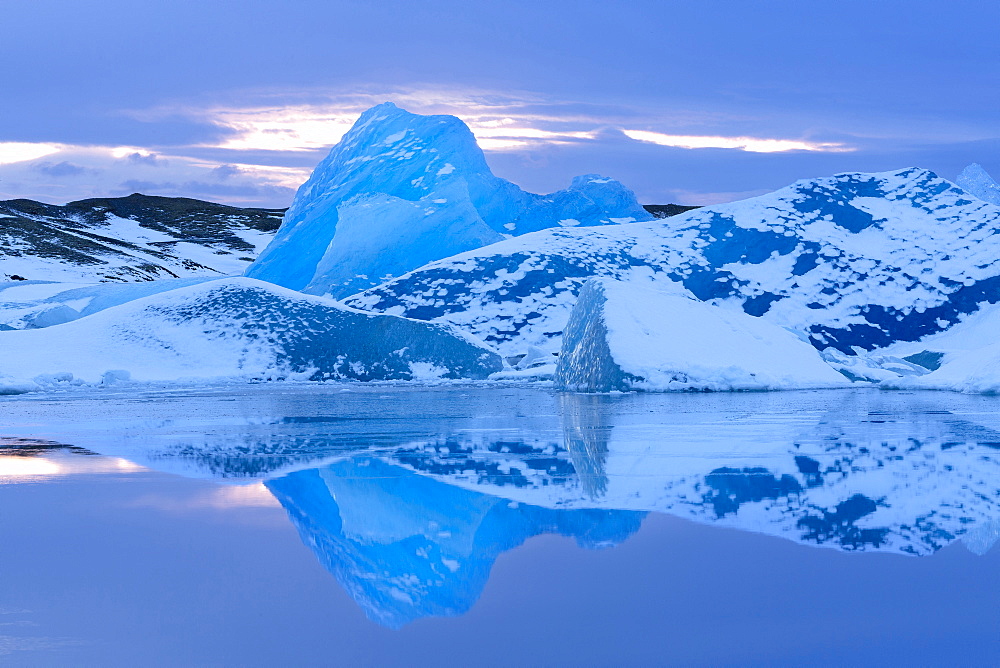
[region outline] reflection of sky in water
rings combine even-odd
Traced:
[[[462,388],[421,390],[383,387],[340,391],[253,390],[246,392],[167,393],[154,403],[146,397],[122,397],[112,405],[85,395],[63,399],[4,401],[6,419],[0,435],[11,437],[0,450],[0,483],[30,483],[37,489],[53,489],[69,480],[106,480],[104,487],[140,476],[158,479],[159,471],[182,473],[197,493],[176,494],[166,485],[131,498],[128,508],[174,514],[275,512],[279,503],[304,544],[367,616],[387,628],[406,629],[424,619],[467,615],[472,620],[502,555],[534,554],[540,535],[562,536],[591,551],[648,550],[639,527],[669,516],[741,531],[725,537],[738,549],[704,555],[722,573],[760,567],[768,552],[751,535],[778,536],[795,545],[834,548],[783,557],[792,571],[836,553],[850,559],[840,567],[862,573],[870,562],[857,552],[928,556],[957,541],[975,555],[986,555],[1000,535],[999,398],[932,393],[913,394],[866,391],[715,395],[558,395],[535,389]],[[523,586],[554,574],[544,556],[530,567]],[[706,601],[727,596],[704,581]],[[943,567],[933,574],[954,579],[957,575]],[[498,575],[512,593],[520,586]],[[926,582],[929,602],[938,584]],[[609,583],[626,576],[608,571]]]

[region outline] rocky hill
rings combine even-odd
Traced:
[[[284,210],[234,207],[191,199],[132,194],[126,197],[82,200],[59,206],[24,199],[0,201],[0,280],[99,281],[142,281],[190,276],[202,276],[241,273],[270,240],[280,224]]]

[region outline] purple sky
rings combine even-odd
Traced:
[[[497,173],[535,192],[563,188],[575,174],[597,172],[621,179],[646,203],[711,203],[756,195],[804,178],[844,171],[876,171],[921,165],[951,179],[971,161],[1000,176],[1000,3],[912,0],[783,2],[546,1],[489,3],[310,0],[259,3],[212,0],[163,2],[36,0],[1,7],[0,199],[27,197],[58,203],[85,197],[143,192],[265,206],[285,206],[310,170],[365,107],[388,99],[414,112],[454,113],[471,124]]]

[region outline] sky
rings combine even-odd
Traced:
[[[387,100],[416,113],[452,113],[469,123],[495,172],[536,193],[563,189],[576,174],[598,173],[620,179],[645,203],[712,204],[762,194],[801,179],[849,171],[882,171],[918,165],[950,179],[972,161],[1000,177],[1000,3],[962,0],[665,1],[513,0],[482,2],[458,1],[236,0],[92,0],[0,0],[0,199],[29,198],[52,203],[134,193],[192,197],[247,206],[286,207],[311,170],[365,108]]]

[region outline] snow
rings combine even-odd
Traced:
[[[959,186],[969,193],[982,200],[995,205],[1000,205],[1000,185],[988,173],[984,168],[976,163],[968,165],[961,173],[955,181]]]
[[[31,281],[13,282],[0,283],[0,303],[20,303],[44,300],[50,298],[67,289],[67,284],[51,282]]]
[[[789,331],[739,311],[699,302],[679,284],[668,281],[654,283],[590,280],[580,292],[579,300],[568,320],[555,377],[556,385],[569,390],[599,392],[641,390],[780,390],[846,386],[845,378],[824,362],[813,347]]]
[[[483,378],[501,369],[501,358],[470,339],[450,333],[446,328],[394,317],[360,313],[323,298],[308,296],[252,279],[230,278],[181,288],[131,301],[80,319],[42,329],[0,332],[0,348],[5,352],[0,364],[0,386],[36,388],[77,384],[104,384],[125,380],[144,382],[155,381],[294,378],[314,380],[337,379],[372,380],[446,378]]]
[[[969,393],[1000,394],[1000,341],[977,349],[959,352],[947,356],[939,368],[924,376],[888,381],[886,385],[893,388],[910,389],[929,389],[948,390]]]
[[[460,120],[451,116],[420,116],[386,103],[366,111],[299,189],[273,242],[247,270],[245,275],[309,293],[344,297],[381,283],[387,274],[390,279],[429,262],[501,240],[503,234],[522,234],[558,225],[560,220],[577,219],[580,225],[615,225],[613,219],[652,220],[630,191],[614,180],[587,176],[576,178],[568,189],[543,197],[529,193],[492,174],[471,130]],[[355,258],[345,265],[343,258]]]

